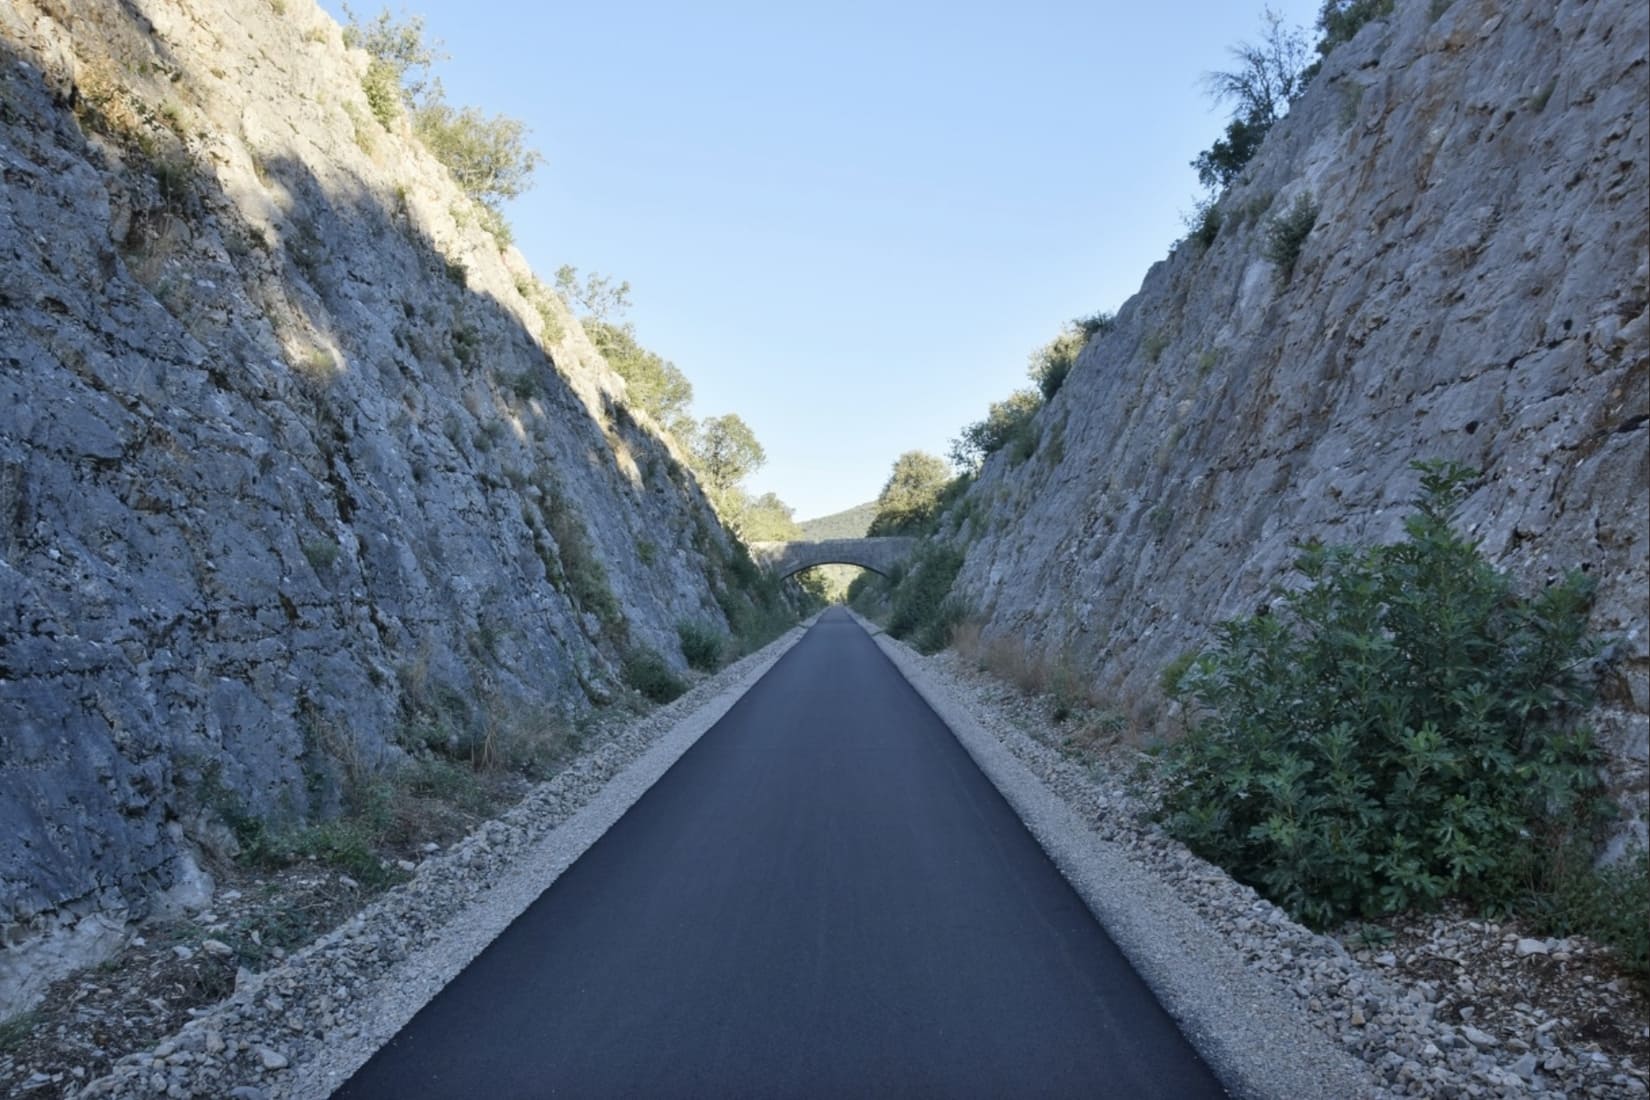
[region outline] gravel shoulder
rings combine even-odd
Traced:
[[[1097,837],[1077,812],[1031,770],[964,700],[962,693],[919,654],[862,620],[894,664],[952,730],[965,749],[1006,798],[1232,1094],[1241,1097],[1345,1098],[1379,1093],[1366,1067],[1305,1022],[1295,1005],[1246,967],[1242,956],[1180,898],[1172,886],[1129,857],[1127,850]]]
[[[1149,820],[1150,789],[1132,777],[1143,755],[1123,745],[1082,756],[1060,748],[1074,730],[1049,718],[1045,702],[997,680],[950,651],[926,658],[860,618],[892,661],[953,730],[965,748],[1001,791],[1235,1096],[1644,1097],[1650,1025],[1644,994],[1618,975],[1604,950],[1583,940],[1534,940],[1513,924],[1499,924],[1448,911],[1392,921],[1390,942],[1361,943],[1349,928],[1340,936],[1313,932],[1167,835]]]
[[[153,1048],[121,1057],[113,1071],[78,1092],[83,1097],[228,1097],[238,1100],[325,1097],[361,1065],[586,850],[804,634],[810,620],[621,731],[534,790],[514,808],[418,866],[411,880],[386,892],[347,922],[267,971],[237,974],[234,993]]]

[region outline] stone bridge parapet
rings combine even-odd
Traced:
[[[913,537],[887,536],[881,537],[846,538],[811,541],[780,541],[751,543],[749,547],[753,560],[760,566],[784,578],[817,565],[836,564],[855,565],[883,575],[908,558],[919,540]]]

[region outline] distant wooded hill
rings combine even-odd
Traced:
[[[876,502],[867,502],[843,511],[829,515],[799,522],[803,539],[818,540],[836,538],[856,538],[865,536],[876,513]]]

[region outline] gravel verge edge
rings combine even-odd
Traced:
[[[81,1097],[231,1097],[237,1100],[326,1097],[372,1056],[598,839],[805,634],[816,616],[697,686],[680,699],[641,718],[533,791],[522,802],[419,867],[412,880],[391,890],[336,929],[261,974],[240,973],[234,995],[202,1013],[156,1047],[120,1058],[114,1071],[82,1089]]]
[[[1339,1049],[1302,1017],[1297,1006],[1246,966],[1241,956],[1164,882],[1129,859],[1125,849],[1100,837],[934,677],[918,654],[856,615],[897,669],[943,721],[1010,804],[1234,1097],[1343,1098],[1384,1094],[1363,1063]]]

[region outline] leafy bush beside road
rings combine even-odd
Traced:
[[[1191,733],[1169,750],[1166,814],[1170,829],[1191,847],[1315,926],[1423,907],[1455,895],[1488,907],[1509,906],[1590,846],[1601,811],[1598,751],[1576,718],[1591,700],[1585,669],[1596,647],[1585,629],[1592,585],[1579,572],[1531,596],[1522,595],[1451,523],[1472,472],[1437,463],[1422,465],[1422,494],[1402,541],[1388,546],[1306,548],[1296,566],[1306,586],[1283,594],[1275,611],[1223,624],[1217,644],[1190,665],[1179,685],[1204,711]]]

